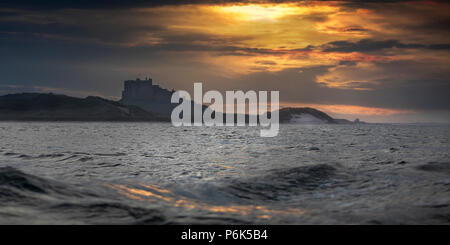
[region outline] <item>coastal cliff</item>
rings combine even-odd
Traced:
[[[324,112],[313,108],[306,107],[298,108],[293,108],[289,107],[287,108],[283,108],[279,110],[280,123],[303,124],[354,124],[350,121],[345,119],[337,119],[333,118]]]
[[[135,106],[129,106],[121,104],[117,102],[97,97],[91,96],[84,98],[77,98],[63,95],[36,93],[23,93],[19,94],[12,94],[0,96],[0,120],[35,121],[169,121],[169,118],[152,113]]]
[[[37,93],[19,93],[0,96],[0,121],[10,120],[21,121],[154,121],[169,122],[171,109],[162,114],[149,111],[134,105],[125,105],[122,103],[105,99],[100,97],[91,96],[84,98],[77,98],[64,95]],[[303,124],[352,124],[353,122],[343,119],[335,119],[323,112],[312,108],[282,108],[279,112],[280,123]],[[249,116],[245,114],[245,120],[248,124]],[[237,120],[237,113],[233,117]],[[203,111],[206,107],[207,106],[203,106]],[[226,117],[224,114],[224,121]]]

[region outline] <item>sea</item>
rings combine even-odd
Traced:
[[[0,122],[0,224],[276,224],[450,224],[450,124],[387,124],[313,125],[281,124],[279,136],[271,138],[260,137],[260,127],[175,127],[168,123],[60,122]]]

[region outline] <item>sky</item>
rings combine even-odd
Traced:
[[[0,5],[0,94],[23,92],[51,92],[81,97],[92,95],[113,99],[120,99],[124,80],[151,77],[155,83],[169,89],[193,91],[193,82],[203,82],[203,90],[233,90],[280,91],[280,103],[282,107],[313,107],[338,118],[359,119],[370,122],[450,122],[450,3],[442,1],[312,1],[252,0],[158,0],[154,1],[134,0],[95,0],[23,1],[1,0]]]

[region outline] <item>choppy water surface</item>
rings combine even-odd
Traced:
[[[259,138],[259,129],[254,127],[210,128],[176,128],[166,123],[0,123],[0,223],[7,224],[268,224],[450,224],[450,125],[281,125],[280,136],[273,138]]]

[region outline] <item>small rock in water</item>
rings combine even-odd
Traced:
[[[317,147],[312,147],[308,149],[312,151],[316,151],[321,150]]]
[[[401,161],[397,163],[402,165],[407,163],[408,162],[401,160],[403,161]]]

